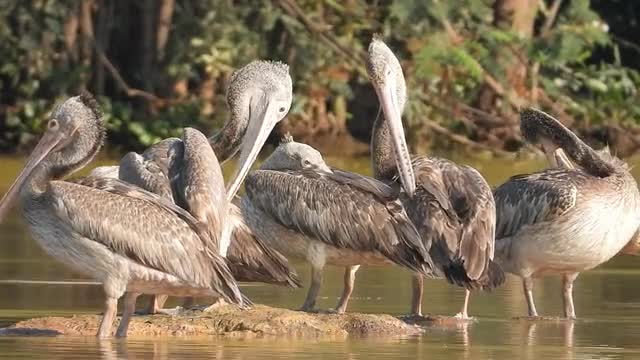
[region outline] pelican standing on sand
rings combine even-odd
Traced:
[[[495,205],[490,187],[480,173],[471,167],[456,164],[445,159],[423,156],[415,156],[412,161],[416,187],[415,194],[403,198],[402,204],[419,233],[436,267],[451,283],[466,288],[464,305],[457,317],[464,319],[468,318],[468,300],[471,289],[491,289],[503,283],[504,274],[494,261]],[[372,167],[375,178],[390,184],[394,183],[398,175],[396,168],[392,132],[402,133],[402,115],[406,101],[406,84],[399,61],[383,41],[374,37],[368,49],[367,68],[369,76],[381,104],[382,111],[375,121],[371,144]],[[417,272],[413,277],[412,315],[422,316],[423,277]]]
[[[573,283],[580,272],[596,267],[614,256],[633,238],[640,222],[640,197],[635,180],[631,174],[628,165],[616,157],[600,155],[554,118],[539,110],[527,109],[521,112],[521,130],[525,139],[532,144],[541,145],[550,162],[554,165],[556,149],[561,148],[580,169],[549,169],[532,174],[515,176],[494,190],[497,208],[496,247],[496,257],[503,269],[522,278],[529,316],[538,317],[533,298],[533,278],[554,274],[562,276],[564,315],[567,319],[575,319],[575,310],[572,293]]]
[[[396,264],[415,272],[431,275],[432,263],[414,227],[409,220],[398,199],[398,192],[383,183],[371,178],[348,172],[329,168],[315,149],[288,139],[262,164],[260,169],[249,174],[245,183],[246,196],[242,200],[241,209],[247,223],[254,232],[287,257],[305,260],[311,265],[312,277],[311,284],[301,310],[313,312],[322,280],[323,267],[328,264],[350,267],[360,265],[381,265]],[[413,189],[411,172],[408,154],[403,154],[406,146],[398,146],[398,164],[407,189]],[[335,310],[339,313],[345,312],[353,287],[353,276],[345,279],[344,292]]]
[[[158,292],[189,295],[203,294],[222,296],[237,304],[243,304],[242,296],[223,259],[218,255],[209,251],[206,242],[211,241],[200,229],[198,222],[183,210],[152,194],[114,179],[93,178],[91,184],[82,184],[57,180],[74,172],[89,163],[101,147],[105,131],[96,103],[87,93],[67,100],[52,112],[45,132],[21,173],[0,202],[0,218],[5,215],[13,201],[19,195],[23,208],[23,214],[35,239],[49,254],[78,271],[102,282],[107,297],[106,306],[98,336],[109,336],[117,308],[117,300],[127,291],[124,314],[117,332],[117,336],[125,336],[137,293],[154,293]]]
[[[47,129],[21,173],[0,202],[0,219],[4,217],[16,197],[20,196],[24,216],[35,239],[49,254],[78,271],[101,282],[107,296],[105,312],[98,332],[99,337],[110,336],[112,324],[117,312],[117,300],[126,292],[123,315],[116,336],[126,336],[129,321],[135,309],[135,300],[139,294],[169,294],[177,296],[217,296],[242,307],[248,303],[241,294],[223,258],[210,248],[215,241],[198,220],[182,209],[154,194],[115,179],[90,177],[76,183],[58,180],[78,170],[90,162],[101,147],[105,131],[97,104],[89,94],[70,98],[54,110],[47,124]],[[225,196],[232,199],[272,128],[287,112],[290,99],[282,99],[260,90],[247,99],[252,110],[248,128],[244,136],[239,167]]]
[[[279,111],[287,112],[290,107],[292,96],[292,83],[285,64],[256,60],[233,74],[226,99],[232,115],[221,131],[208,140],[196,129],[185,129],[185,135],[189,132],[190,142],[173,138],[166,139],[152,146],[141,155],[130,153],[121,158],[120,167],[110,167],[93,169],[97,175],[117,175],[121,179],[175,202],[214,232],[222,229],[221,224],[226,224],[225,231],[215,249],[226,259],[236,281],[256,281],[295,287],[300,286],[297,276],[283,256],[269,247],[252,233],[244,221],[237,206],[224,196],[224,185],[218,160],[223,163],[236,153],[241,144],[241,140],[251,123],[250,118],[258,109],[251,106],[251,98],[264,93],[281,102]],[[148,312],[162,312],[163,298],[152,302]]]

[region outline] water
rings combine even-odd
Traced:
[[[0,338],[0,357],[33,359],[42,357],[72,359],[102,358],[107,359],[149,358],[157,359],[184,358],[340,358],[361,359],[429,357],[433,359],[538,358],[548,357],[576,359],[640,357],[640,286],[640,272],[633,257],[619,257],[604,265],[581,275],[575,283],[574,295],[579,320],[574,323],[556,322],[532,322],[511,319],[527,313],[520,283],[515,277],[509,277],[505,285],[491,293],[475,294],[469,310],[478,320],[471,324],[429,328],[422,335],[402,338],[314,339],[273,338],[242,340],[221,337],[157,338],[133,338],[100,341],[92,337],[27,338]],[[0,325],[6,325],[22,319],[48,315],[70,315],[76,313],[97,313],[102,311],[103,295],[101,288],[79,274],[75,274],[43,253],[31,238],[16,212],[0,223]],[[410,298],[410,279],[406,272],[393,268],[361,268],[349,311],[400,315],[407,311]],[[463,291],[436,280],[427,280],[425,286],[424,311],[435,314],[456,314],[463,300]],[[455,159],[473,165],[483,173],[491,184],[498,184],[513,174],[536,170],[542,166],[542,162],[502,160],[491,161]],[[253,285],[244,286],[245,293],[255,301],[273,306],[297,308],[302,302],[307,289],[290,290],[273,286]],[[535,295],[538,312],[547,315],[561,315],[560,279],[546,278],[535,282]],[[341,290],[342,271],[328,266],[318,304],[322,308],[334,307]],[[22,159],[0,158],[3,171],[0,175],[0,193],[4,193],[22,165]],[[328,159],[332,165],[365,173],[368,169],[368,160]],[[298,271],[307,285],[308,271],[303,264],[296,264]]]

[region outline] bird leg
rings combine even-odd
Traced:
[[[152,295],[147,306],[144,310],[136,312],[141,315],[152,315],[160,313],[164,313],[163,311],[163,307],[168,297],[167,295]]]
[[[135,311],[136,301],[140,293],[127,292],[124,296],[124,305],[122,317],[119,325],[116,332],[116,337],[126,337],[129,324],[131,318]]]
[[[470,291],[469,289],[465,289],[465,297],[462,309],[459,313],[454,316],[457,318],[462,319],[464,320],[469,319],[468,312],[468,306],[470,295]]]
[[[191,296],[185,298],[182,307],[185,309],[189,309],[195,306],[195,298]]]
[[[579,273],[574,273],[570,274],[565,274],[562,276],[563,290],[563,294],[564,316],[568,319],[576,319],[572,293],[573,283],[577,277]]]
[[[343,293],[335,309],[336,313],[341,314],[345,313],[349,300],[354,288],[355,275],[361,265],[355,265],[353,266],[349,266],[345,268]]]
[[[102,338],[111,337],[111,330],[115,317],[117,313],[117,298],[113,297],[107,297],[105,304],[105,311],[102,318],[97,335],[97,337]]]
[[[422,316],[422,304],[424,281],[422,275],[415,273],[412,278],[412,298],[410,314],[412,316]]]
[[[537,311],[535,307],[532,291],[533,287],[533,281],[531,277],[524,277],[523,280],[523,288],[528,307],[528,313],[530,317],[537,317],[538,315]]]
[[[223,298],[218,298],[218,299],[214,301],[211,305],[207,306],[203,311],[204,312],[211,312],[216,310],[228,304],[227,303]],[[191,298],[192,300],[194,299],[192,298]]]
[[[318,269],[312,266],[311,271],[311,284],[304,302],[300,309],[301,311],[310,312],[314,310],[316,303],[316,299],[318,295],[322,282],[322,268]]]
[[[137,310],[136,314],[141,315],[151,315],[158,314],[171,315],[175,315],[180,311],[180,307],[169,309],[164,308],[164,305],[168,299],[168,295],[152,295],[149,302],[147,306],[144,310],[138,311]],[[186,304],[189,298],[186,298],[184,308],[186,308]]]

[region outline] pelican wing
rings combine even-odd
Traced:
[[[164,167],[152,160],[146,159],[136,153],[130,152],[123,157],[120,162],[118,178],[126,182],[137,186],[148,191],[158,195],[172,202],[173,198],[170,182],[168,176],[168,169]]]
[[[576,181],[585,180],[586,175],[580,171],[561,169],[549,169],[538,173],[514,176],[494,190],[497,220],[496,227],[496,239],[513,236],[525,226],[543,222],[551,221],[567,212],[574,207],[577,197]]]
[[[186,210],[194,217],[206,226],[210,238],[216,252],[220,253],[220,241],[222,234],[222,225],[226,222],[227,208],[227,202],[223,174],[217,159],[206,138],[201,132],[192,128],[185,128],[183,134],[181,142],[174,142],[170,151],[170,176],[173,180],[173,190],[177,204]]]
[[[232,228],[231,241],[226,258],[234,278],[238,281],[261,282],[273,284],[283,285],[291,287],[300,287],[301,283],[295,271],[291,268],[287,259],[277,251],[269,247],[259,238],[258,239],[245,222],[240,210],[236,204],[230,204],[229,221]]]
[[[474,168],[459,165],[444,159],[421,157],[415,157],[413,162],[418,188],[414,198],[405,200],[405,208],[416,225],[432,257],[442,270],[449,281],[458,285],[473,288],[479,287],[490,288],[500,285],[504,280],[504,275],[498,266],[493,263],[495,236],[495,203],[489,186],[481,175]]]
[[[57,181],[51,182],[51,192],[57,215],[77,233],[103,245],[113,252],[145,266],[173,275],[194,286],[209,288],[217,292],[227,300],[242,305],[242,296],[223,258],[211,250],[207,243],[211,241],[203,226],[188,213],[172,203],[156,195],[117,179],[89,177],[76,183]],[[85,208],[92,208],[91,217],[84,210]]]
[[[360,251],[377,251],[392,261],[413,270],[430,274],[433,267],[429,255],[420,240],[419,235],[398,200],[392,197],[393,191],[386,185],[371,178],[341,171],[331,173],[312,170],[294,171],[281,171],[259,170],[252,173],[247,179],[245,185],[247,195],[254,205],[282,225],[335,247]]]

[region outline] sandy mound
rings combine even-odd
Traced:
[[[163,315],[143,316],[135,316],[130,323],[128,336],[174,336],[219,335],[245,337],[268,336],[280,335],[309,337],[328,336],[342,337],[376,335],[396,336],[416,334],[422,330],[417,326],[408,324],[390,315],[348,313],[343,315],[322,313],[315,314],[270,307],[261,305],[257,305],[249,310],[241,310],[232,306],[226,306],[207,313],[200,311],[184,311],[174,316]],[[9,336],[21,335],[28,336],[39,336],[64,335],[87,336],[95,335],[101,317],[97,315],[80,315],[71,317],[50,317],[29,319],[0,330],[0,335]]]

